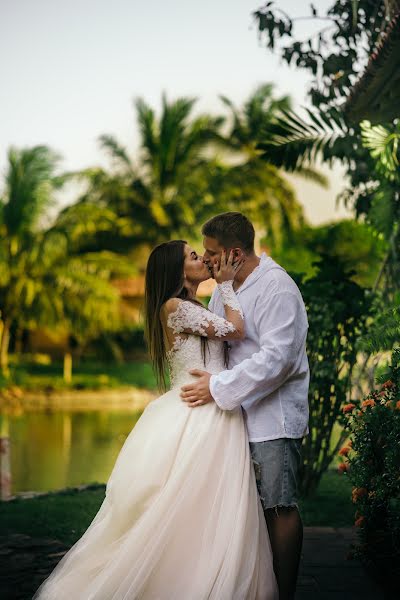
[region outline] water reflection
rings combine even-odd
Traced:
[[[80,412],[29,412],[9,417],[9,431],[11,450],[11,458],[12,494],[29,490],[41,491],[51,490],[93,482],[106,482],[123,443],[140,416],[141,412],[109,411],[101,411]]]

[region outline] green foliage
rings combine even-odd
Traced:
[[[307,497],[300,498],[299,505],[302,519],[304,526],[338,527],[350,527],[353,522],[354,510],[350,502],[351,494],[351,485],[346,478],[339,477],[336,470],[329,468],[322,476],[319,484],[315,492]]]
[[[351,220],[345,220],[334,223],[315,227],[306,226],[295,232],[290,238],[285,240],[281,248],[272,248],[271,252],[274,258],[288,270],[297,273],[304,273],[307,278],[316,273],[315,263],[321,254],[337,257],[341,263],[350,271],[354,271],[353,280],[363,287],[372,287],[377,277],[387,246],[383,239],[369,225]],[[261,242],[265,245],[270,241],[266,238]]]
[[[398,176],[399,164],[399,159],[400,123],[394,124],[391,128],[380,125],[372,126],[369,121],[364,121],[360,124],[361,128],[362,139],[365,147],[369,149],[372,157],[377,160],[377,169],[385,176],[392,178]]]
[[[48,364],[37,364],[28,355],[17,359],[11,354],[10,367],[10,375],[7,379],[0,375],[0,390],[14,386],[31,391],[54,391],[68,389],[87,389],[96,390],[117,388],[134,387],[156,390],[157,386],[151,364],[146,360],[112,361],[109,357],[107,362],[101,360],[97,352],[91,355],[89,347],[89,358],[77,360],[75,365],[71,384],[64,381],[63,374],[63,366],[61,362],[55,361]]]
[[[59,156],[46,146],[36,146],[31,148],[21,150],[11,147],[8,153],[8,170],[6,176],[4,197],[1,202],[2,207],[1,214],[3,232],[6,231],[15,250],[17,249],[17,236],[28,234],[38,228],[40,219],[45,209],[54,204],[53,190],[60,184],[60,178],[55,175],[60,160]]]
[[[110,278],[114,275],[130,272],[126,262],[110,252],[82,252],[80,241],[92,233],[96,228],[108,228],[115,220],[110,212],[94,207],[70,207],[63,212],[51,227],[45,226],[49,208],[54,204],[54,191],[66,177],[57,174],[58,159],[50,149],[40,146],[29,149],[18,150],[12,149],[9,154],[9,163],[3,196],[0,202],[0,293],[1,339],[0,358],[1,366],[7,374],[9,336],[11,329],[64,326],[74,332],[75,339],[82,342],[98,334],[99,330],[113,330],[119,326],[117,290],[110,284]]]
[[[212,176],[214,159],[208,157],[206,151],[213,145],[220,143],[219,129],[224,119],[207,115],[193,116],[195,99],[182,98],[169,102],[164,94],[162,101],[161,114],[158,118],[152,108],[140,97],[135,102],[140,138],[140,149],[135,165],[127,151],[110,135],[101,135],[100,140],[101,146],[111,156],[113,167],[111,174],[99,169],[86,170],[83,174],[90,184],[82,200],[96,202],[115,211],[124,222],[125,227],[119,231],[121,247],[132,247],[143,241],[153,244],[174,236],[180,237],[188,228],[200,220],[204,205],[210,204],[205,197],[208,193],[209,181]]]
[[[238,107],[225,97],[220,98],[230,111],[227,121],[228,130],[224,138],[225,145],[234,158],[234,164],[227,163],[226,167],[217,181],[212,183],[213,196],[220,201],[224,210],[242,210],[255,222],[265,228],[270,241],[275,247],[279,247],[284,239],[300,228],[304,222],[303,210],[296,197],[295,191],[279,170],[273,165],[260,158],[259,144],[263,138],[263,132],[272,126],[280,112],[291,108],[290,99],[286,96],[275,98],[273,84],[265,84],[258,87],[244,103],[242,107]],[[321,173],[311,167],[299,164],[295,168],[297,174],[313,181],[327,188],[327,180]]]
[[[96,233],[97,243],[109,248],[113,242],[123,250],[145,242],[152,244],[174,237],[187,237],[188,229],[207,219],[210,215],[227,210],[242,210],[258,224],[266,229],[276,245],[280,244],[285,234],[298,228],[304,221],[303,212],[292,187],[277,168],[260,159],[257,145],[261,140],[260,133],[273,122],[279,111],[290,107],[290,99],[286,96],[275,98],[273,85],[268,83],[258,87],[239,108],[223,95],[221,100],[229,112],[227,117],[193,116],[194,100],[182,98],[170,102],[163,96],[160,116],[141,98],[135,104],[140,135],[140,150],[136,160],[132,161],[127,152],[111,135],[101,135],[100,142],[112,159],[112,172],[108,173],[100,169],[90,169],[81,174],[90,183],[81,201],[107,207],[117,214],[121,221],[118,232],[114,230],[113,237]],[[309,166],[296,168],[297,173],[324,186],[328,183],[322,174]]]
[[[261,38],[266,40],[268,49],[279,48],[282,59],[290,65],[309,71],[312,77],[309,96],[314,109],[306,109],[307,117],[303,119],[287,109],[263,130],[264,138],[259,145],[264,160],[289,171],[301,166],[312,166],[317,158],[330,162],[338,158],[346,167],[349,185],[340,196],[345,204],[354,207],[357,216],[365,215],[368,223],[387,240],[388,248],[376,286],[385,288],[389,294],[399,289],[400,273],[399,249],[400,245],[399,143],[400,131],[398,122],[376,125],[365,121],[360,124],[349,119],[346,107],[352,87],[360,74],[360,68],[373,53],[382,39],[382,34],[395,11],[395,4],[384,0],[378,2],[345,0],[334,0],[324,16],[311,4],[310,20],[318,22],[320,19],[329,23],[307,39],[299,41],[295,39],[295,20],[270,1],[254,13]]]
[[[318,159],[331,163],[335,157],[349,164],[352,158],[348,153],[349,147],[355,138],[339,110],[334,108],[327,114],[317,110],[305,109],[308,118],[304,119],[292,111],[282,111],[275,121],[264,128],[263,133],[263,138],[260,142],[258,147],[262,152],[262,158],[271,164],[292,171],[312,165]]]
[[[308,313],[310,327],[307,340],[307,349],[310,365],[310,376],[309,404],[310,412],[309,427],[310,433],[305,439],[303,447],[304,462],[301,475],[301,490],[303,495],[308,495],[316,489],[323,473],[329,466],[341,440],[333,448],[331,442],[334,426],[338,419],[341,407],[350,394],[352,371],[356,361],[356,339],[364,329],[369,307],[369,302],[364,289],[351,279],[352,273],[347,271],[337,258],[322,256],[317,265],[317,272],[315,276],[305,281],[298,280]]]
[[[338,0],[333,2],[324,15],[311,5],[310,21],[321,22],[321,28],[306,39],[296,40],[295,31],[296,20],[308,17],[293,18],[276,6],[276,2],[268,2],[254,14],[261,38],[265,40],[270,50],[278,49],[281,57],[287,64],[308,71],[312,77],[308,95],[315,109],[307,111],[307,121],[291,113],[285,113],[277,123],[265,131],[263,144],[264,158],[276,165],[290,169],[299,164],[312,164],[318,154],[325,160],[340,159],[346,166],[350,185],[342,195],[343,202],[354,206],[358,215],[369,213],[373,191],[370,181],[380,181],[379,173],[374,173],[376,162],[375,157],[370,155],[368,141],[376,144],[378,137],[380,146],[384,137],[382,130],[364,129],[364,145],[361,136],[360,124],[350,123],[343,107],[354,83],[359,76],[360,65],[364,64],[376,47],[388,22],[388,17],[391,13],[391,3],[381,0],[375,3],[368,0]],[[387,162],[397,149],[396,135],[385,140]]]
[[[276,2],[269,1],[261,8],[253,13],[257,22],[260,38],[264,40],[269,49],[279,48],[282,59],[289,65],[308,71],[312,77],[309,93],[313,105],[328,109],[333,106],[340,107],[344,98],[346,98],[357,74],[357,70],[375,46],[387,22],[390,3],[385,0],[378,0],[374,2],[367,0],[333,0],[330,7],[324,15],[311,3],[308,20],[321,23],[321,28],[302,40],[295,40],[295,27],[298,20],[308,18],[303,15],[293,18],[278,7]]]
[[[367,353],[376,353],[380,351],[392,350],[395,345],[400,341],[400,293],[396,293],[391,304],[380,292],[374,296],[371,314],[371,321],[366,332],[358,341],[358,348]]]
[[[385,381],[381,382],[380,388],[373,390],[360,404],[353,403],[345,407],[347,418],[347,430],[351,437],[351,447],[346,447],[340,452],[348,458],[341,468],[346,471],[353,485],[353,501],[357,507],[356,524],[359,528],[359,542],[355,549],[356,553],[378,579],[382,581],[388,589],[398,589],[400,582],[399,562],[400,558],[400,479],[399,475],[400,457],[400,347],[393,351],[391,364],[385,374]]]

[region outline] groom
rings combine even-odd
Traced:
[[[241,405],[248,430],[251,454],[255,470],[257,485],[269,533],[280,600],[294,600],[303,533],[303,529],[297,503],[297,490],[302,438],[308,433],[308,395],[309,373],[306,346],[308,323],[303,300],[297,286],[284,269],[263,253],[260,258],[254,252],[254,227],[242,213],[228,212],[213,217],[203,227],[204,260],[210,268],[219,261],[223,250],[233,250],[237,260],[245,259],[244,264],[235,277],[233,285],[244,313],[246,334],[243,340],[230,342],[229,369],[215,375],[199,370],[190,371],[199,378],[195,382],[182,387],[181,398],[193,408],[214,401],[223,410],[231,410]],[[214,290],[209,307],[214,313],[224,316],[224,309],[218,290]]]

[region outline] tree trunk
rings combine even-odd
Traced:
[[[72,379],[72,355],[69,351],[64,354],[64,362],[63,373],[64,381],[67,383],[71,383]]]
[[[11,476],[10,453],[10,444],[8,422],[8,416],[0,417],[0,500],[8,500],[11,495]]]
[[[0,346],[0,368],[2,372],[7,378],[9,374],[8,361],[8,352],[10,337],[10,331],[11,321],[8,319],[4,319],[2,323],[1,335]]]

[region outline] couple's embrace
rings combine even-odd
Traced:
[[[107,485],[105,499],[91,525],[38,591],[34,598],[60,600],[272,600],[293,598],[302,540],[302,525],[297,506],[296,492],[302,437],[308,433],[308,365],[305,348],[308,324],[304,304],[296,284],[281,267],[265,254],[258,258],[254,251],[254,227],[244,215],[232,212],[215,216],[203,226],[204,256],[200,257],[185,241],[172,241],[156,247],[150,255],[146,275],[146,323],[148,347],[155,369],[162,383],[169,368],[172,388],[148,405],[120,452]],[[196,299],[197,286],[213,274],[217,284],[207,311]]]

